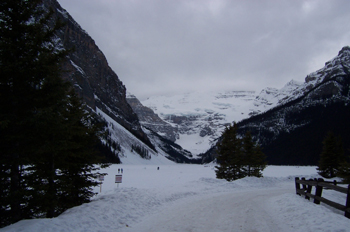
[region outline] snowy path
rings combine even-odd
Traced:
[[[342,212],[323,205],[317,205],[295,194],[295,188],[294,177],[318,178],[315,167],[269,166],[264,171],[264,178],[248,177],[230,182],[223,180],[216,179],[213,167],[197,165],[162,165],[158,171],[158,165],[114,165],[106,170],[108,173],[103,184],[102,191],[92,202],[78,206],[68,210],[56,218],[24,220],[4,228],[0,228],[0,232],[97,232],[170,232],[174,231],[183,232],[232,232],[241,231],[252,232],[256,231],[261,232],[345,232],[350,230],[350,220],[344,217]],[[324,194],[342,204],[346,202],[343,194],[338,195],[331,191],[324,191]],[[114,175],[118,173],[119,168],[124,168],[123,182],[119,187],[115,186]],[[98,186],[95,191],[101,191]]]
[[[286,193],[290,193],[290,188],[283,189],[279,189],[257,190],[210,195],[191,202],[185,202],[163,210],[159,213],[146,218],[140,223],[134,226],[127,227],[123,231],[135,232],[139,231],[150,232],[189,231],[193,232],[214,231],[222,232],[227,231],[289,231],[280,227],[284,223],[277,220],[272,208],[268,204],[274,197],[282,195]]]

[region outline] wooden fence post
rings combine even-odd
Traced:
[[[330,182],[332,181],[326,181],[326,182],[321,178],[317,179],[315,178],[314,180],[310,179],[307,181],[303,178],[299,179],[299,177],[295,177],[296,194],[302,196],[300,195],[305,195],[305,199],[311,200],[310,199],[310,198],[314,198],[314,202],[315,204],[319,204],[322,202],[328,205],[344,212],[344,216],[350,219],[350,183],[347,188],[342,187],[336,185],[340,183],[335,182],[337,181]],[[345,193],[346,195],[346,202],[344,207],[344,205],[322,197],[323,188],[328,189],[334,190],[338,192]],[[312,193],[312,186],[316,186],[315,195],[312,194]]]
[[[350,212],[346,210],[350,210],[350,184],[348,185],[347,194],[346,203],[345,208],[346,206],[345,211],[345,212],[344,216],[350,219]]]
[[[307,187],[307,188],[306,192],[309,193],[311,193],[312,189],[312,185],[310,183]],[[306,195],[305,194],[305,199],[310,200],[310,197]],[[309,181],[312,181],[312,179],[309,179]]]
[[[307,188],[307,185],[306,184],[302,184],[304,193]],[[305,181],[307,180],[303,177],[302,180]],[[304,181],[304,183],[305,183],[305,182]]]
[[[300,191],[300,183],[296,182],[299,180],[299,177],[295,177],[295,182],[296,190],[296,194],[301,196],[300,192],[299,194],[298,191],[299,189]]]
[[[322,193],[323,187],[318,185],[317,183],[316,187],[315,196],[321,197],[322,195]],[[320,200],[319,200],[315,198],[314,201],[315,204],[320,204]],[[320,179],[319,177],[318,182],[322,182],[324,181],[321,177]]]

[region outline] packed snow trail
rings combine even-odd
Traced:
[[[127,227],[122,231],[135,232],[152,232],[156,231],[159,232],[182,231],[200,232],[207,231],[213,232],[250,231],[293,231],[283,227],[283,222],[278,221],[274,216],[273,208],[269,207],[268,202],[273,198],[290,192],[290,188],[282,189],[266,189],[268,190],[256,189],[251,191],[237,192],[209,195],[204,197],[199,200],[195,200],[191,202],[185,202],[163,210],[159,213],[147,217],[140,223],[136,225]]]
[[[192,165],[161,165],[158,171],[158,165],[113,165],[105,170],[108,174],[103,184],[102,191],[89,203],[69,209],[57,217],[51,219],[45,218],[39,219],[23,220],[7,227],[0,229],[1,232],[35,232],[39,231],[52,232],[109,232],[113,231],[122,232],[168,232],[175,231],[184,232],[188,231],[213,232],[235,231],[284,232],[345,232],[350,230],[350,220],[344,217],[344,213],[322,204],[317,205],[295,194],[294,176],[309,178],[320,178],[316,173],[316,167],[270,166],[264,169],[264,178],[248,177],[230,182],[215,178],[215,171],[213,166]],[[346,203],[344,194],[329,190],[324,190],[322,194],[341,204]],[[118,188],[113,179],[120,168],[123,168],[123,182]],[[100,187],[96,186],[96,191],[100,192]]]

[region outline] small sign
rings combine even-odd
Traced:
[[[104,175],[99,175],[98,179],[100,180],[98,181],[104,181]]]
[[[115,175],[115,183],[122,183],[122,175]]]

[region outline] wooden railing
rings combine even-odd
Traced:
[[[321,178],[317,179],[313,179],[305,180],[305,178],[299,179],[299,177],[295,177],[296,194],[305,196],[305,199],[308,199],[313,198],[315,204],[320,204],[320,202],[322,202],[328,205],[337,209],[345,212],[344,216],[348,218],[350,218],[350,185],[346,188],[338,186],[337,187],[337,182],[329,182],[325,181]],[[328,199],[322,197],[323,188],[327,189],[331,189],[346,194],[346,201],[345,205],[342,205],[338,203],[332,201]],[[312,194],[312,187],[315,186],[315,194]]]

